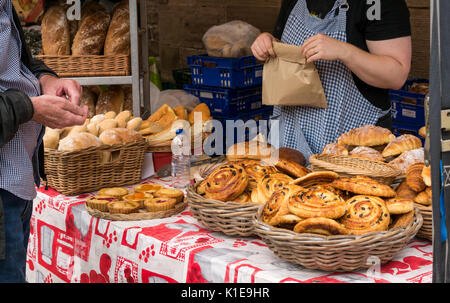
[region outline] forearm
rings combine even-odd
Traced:
[[[399,89],[403,85],[407,78],[409,71],[409,66],[406,66],[399,61],[392,57],[387,55],[376,55],[362,50],[351,44],[345,43],[343,48],[344,50],[340,59],[356,76],[369,85],[376,87],[388,89]]]

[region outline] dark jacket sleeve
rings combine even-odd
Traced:
[[[280,7],[280,12],[277,19],[274,31],[273,32],[273,36],[278,39],[281,40],[282,35],[287,22],[290,15],[298,0],[282,0],[281,9]]]

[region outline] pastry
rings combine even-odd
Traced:
[[[283,159],[279,159],[275,166],[279,171],[288,175],[292,177],[293,178],[299,178],[303,177],[312,171],[295,162]]]
[[[331,185],[330,183],[326,183],[324,184],[319,184],[311,186],[309,186],[306,188],[325,190],[330,191],[339,196],[345,200],[347,200],[351,197],[349,193],[347,192],[345,192],[332,186]]]
[[[287,186],[293,179],[287,175],[280,173],[274,173],[276,174],[267,175],[258,183],[256,188],[252,190],[251,198],[254,203],[258,203],[263,204],[267,202],[271,196],[275,191]]]
[[[281,224],[289,224],[298,222],[302,219],[295,215],[290,213],[287,203],[289,195],[292,192],[302,190],[302,188],[298,186],[294,185],[288,185],[274,192],[269,199],[264,205],[262,212],[262,218],[264,222],[268,224],[273,226],[277,226]]]
[[[341,155],[347,156],[349,153],[349,152],[346,147],[337,143],[333,142],[325,146],[322,151],[322,154]]]
[[[105,212],[108,212],[108,205],[109,203],[119,201],[119,198],[117,197],[112,196],[108,195],[97,195],[95,196],[89,197],[86,201],[86,205],[91,208],[94,209]]]
[[[145,200],[153,198],[153,196],[149,193],[135,193],[127,195],[126,195],[122,197],[123,201],[129,202],[130,201],[138,202],[140,204],[140,208],[143,208]]]
[[[223,202],[228,201],[232,201],[241,195],[247,187],[248,183],[248,178],[247,174],[245,170],[242,166],[235,164],[227,164],[221,166],[208,175],[206,179],[205,198],[218,200]]]
[[[273,166],[264,165],[260,160],[245,160],[237,163],[243,167],[244,167],[249,179],[249,185],[248,185],[250,190],[256,188],[257,184],[261,179],[267,175],[273,174],[278,172],[278,170]]]
[[[383,162],[384,160],[382,154],[378,151],[370,147],[364,146],[358,146],[351,150],[350,154],[352,157],[356,157],[366,159],[373,161],[378,161]]]
[[[144,202],[144,207],[145,207],[147,211],[152,212],[164,211],[172,209],[177,204],[177,200],[173,198],[165,197],[159,197],[157,198],[149,199]]]
[[[401,215],[395,217],[392,224],[390,228],[391,230],[397,228],[402,227],[406,227],[408,226],[413,222],[415,213],[414,210],[411,210],[411,211]]]
[[[350,130],[350,131],[343,134],[338,138],[338,144],[342,145],[357,146],[377,146],[387,144],[394,140],[395,137],[390,130],[378,126],[370,125],[364,125],[362,127]]]
[[[358,195],[353,197],[347,201],[347,206],[345,215],[340,219],[340,223],[342,223],[351,235],[362,235],[371,232],[387,230],[390,222],[390,215],[385,203],[380,197]]]
[[[184,197],[184,195],[183,191],[176,189],[162,188],[153,193],[153,195],[155,198],[162,197],[174,198],[177,202],[179,202],[183,201]]]
[[[104,188],[99,190],[98,193],[100,195],[106,195],[121,198],[124,196],[128,194],[128,190],[125,189],[120,187],[114,187],[110,188]]]
[[[139,133],[133,130],[124,128],[115,128],[113,129],[108,129],[104,131],[100,134],[99,138],[103,144],[109,145],[124,144],[139,141],[142,137]]]
[[[172,125],[172,124],[177,118],[176,114],[175,113],[171,107],[166,104],[162,106],[154,113],[149,117],[148,121],[156,123],[161,126],[161,127],[166,128]]]
[[[53,5],[46,11],[42,19],[41,25],[42,47],[44,55],[70,55],[70,30],[68,21],[66,15],[66,10],[63,6],[57,5]]]
[[[395,167],[401,171],[403,175],[405,175],[408,167],[416,163],[424,163],[424,149],[422,148],[412,150],[403,152],[401,155],[389,162],[389,164],[390,164]]]
[[[148,193],[152,194],[159,190],[163,188],[163,186],[158,184],[148,183],[150,184],[141,184],[134,187],[134,191],[140,193]]]
[[[417,163],[412,165],[407,169],[406,176],[406,182],[409,187],[416,192],[420,192],[424,190],[425,190],[426,186],[424,182],[424,180],[422,176],[422,172],[424,168],[424,164],[422,163]]]
[[[407,199],[412,200],[417,196],[417,193],[414,191],[407,185],[406,180],[405,180],[400,183],[396,190],[396,197],[399,198]]]
[[[119,4],[114,7],[110,24],[107,33],[105,40],[104,49],[104,55],[130,55],[130,32],[128,0],[122,0]]]
[[[269,143],[257,141],[256,139],[252,141],[240,142],[235,144],[228,148],[226,155],[227,159],[232,162],[234,161],[238,161],[250,159],[256,160],[267,159],[271,157],[274,154],[275,150]]]
[[[115,202],[110,202],[108,205],[108,209],[111,214],[129,214],[138,212],[141,207],[140,208],[140,203],[133,201],[126,201],[128,202],[122,201],[119,201]]]
[[[201,180],[203,181],[200,181],[196,189],[197,193],[201,195],[204,195],[206,192],[206,180]]]
[[[346,207],[346,202],[338,195],[333,192],[327,190],[312,188],[307,189],[302,189],[298,191],[290,193],[287,203],[289,211],[299,217],[304,218],[311,218],[320,217],[334,219],[342,217],[344,215]]]
[[[236,198],[235,198],[233,202],[243,203],[247,203],[252,202],[251,199],[251,198],[250,194],[246,191],[244,191],[241,195]]]
[[[406,199],[402,198],[394,198],[390,199],[385,201],[385,202],[390,214],[392,215],[396,215],[408,213],[414,209],[414,204],[413,200]]]
[[[187,110],[181,105],[174,108],[173,109],[177,117],[177,119],[186,120],[188,120],[188,114]]]
[[[399,155],[405,151],[413,150],[422,147],[422,141],[417,137],[413,135],[407,134],[400,136],[396,138],[387,145],[383,151],[382,154],[383,157],[386,158],[390,156],[395,156]]]
[[[425,190],[417,194],[418,195],[414,198],[414,202],[427,206],[432,204],[432,197],[431,188],[429,187],[428,186]]]
[[[331,184],[332,186],[339,189],[361,195],[369,195],[390,198],[395,197],[396,195],[395,191],[389,186],[381,183],[369,177],[365,176],[358,176],[360,175],[352,177],[341,177],[335,180]]]
[[[423,181],[427,187],[431,187],[431,166],[424,166],[421,174]]]
[[[277,151],[278,155],[278,159],[288,160],[289,161],[297,163],[300,165],[305,166],[306,164],[306,160],[304,156],[300,151],[293,149],[285,147],[280,147]]]
[[[315,171],[308,174],[303,177],[296,179],[291,182],[291,184],[299,185],[306,188],[322,184],[329,184],[339,177],[340,176],[336,173],[331,171]]]
[[[426,127],[424,126],[420,128],[418,134],[419,132],[419,134],[422,138],[426,138]]]
[[[332,219],[326,218],[309,218],[304,220],[303,220],[296,224],[293,231],[299,233],[310,233],[323,235],[327,236],[338,235],[344,235],[348,234],[347,229],[343,225]]]
[[[201,121],[207,121],[212,119],[211,116],[211,114],[208,106],[204,103],[200,103],[189,113],[188,118],[189,123],[192,125],[194,124],[195,120],[194,120],[196,112],[197,113],[201,113]]]

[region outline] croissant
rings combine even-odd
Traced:
[[[388,144],[385,148],[382,153],[382,156],[386,158],[386,157],[400,155],[402,152],[415,149],[422,147],[422,141],[417,137],[409,134],[405,134],[400,136],[396,138]]]
[[[420,192],[424,190],[425,190],[426,186],[424,182],[424,180],[422,176],[422,172],[424,168],[424,164],[422,163],[417,163],[412,165],[407,169],[406,176],[406,181],[409,187],[416,192]]]
[[[424,166],[422,171],[421,175],[426,186],[431,187],[431,166]]]
[[[378,126],[370,125],[364,125],[362,127],[350,130],[350,131],[341,135],[338,139],[338,144],[342,145],[357,146],[375,146],[387,144],[395,139],[395,137],[390,130]]]
[[[388,163],[392,165],[401,171],[403,175],[405,175],[408,167],[416,163],[424,163],[424,151],[423,147],[420,148],[403,152],[402,154],[393,160]]]

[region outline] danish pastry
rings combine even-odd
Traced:
[[[331,184],[331,186],[346,191],[361,195],[369,195],[390,198],[395,197],[396,195],[395,191],[389,186],[381,183],[369,177],[365,176],[358,176],[360,175],[352,177],[341,177],[335,180]]]
[[[396,217],[393,222],[390,228],[391,229],[393,229],[401,227],[405,227],[409,226],[414,219],[414,214],[415,214],[414,210],[410,211],[410,212],[397,216]]]
[[[408,213],[414,209],[414,204],[413,200],[406,199],[402,198],[395,198],[387,200],[385,202],[390,214],[392,215],[396,215]]]
[[[359,195],[353,197],[347,201],[347,206],[345,215],[341,218],[340,223],[342,223],[351,235],[362,235],[371,232],[387,230],[390,222],[390,214],[384,201],[380,197]]]
[[[234,200],[234,202],[243,203],[247,203],[252,202],[251,199],[251,198],[250,194],[246,191],[243,192],[243,193]]]
[[[108,212],[108,205],[109,203],[119,201],[119,198],[111,196],[105,195],[98,195],[91,197],[86,200],[86,205],[91,208],[94,209],[105,212]]]
[[[394,140],[395,137],[390,130],[378,126],[370,125],[364,125],[362,127],[350,130],[350,131],[343,134],[339,137],[337,143],[341,145],[358,146],[377,146],[387,144]]]
[[[299,217],[304,218],[320,217],[334,219],[342,217],[344,215],[346,208],[346,202],[338,195],[330,191],[320,189],[311,188],[307,189],[303,189],[290,193],[287,203],[289,211]]]
[[[108,204],[108,209],[111,214],[126,214],[135,213],[139,211],[140,207],[140,203],[133,201],[127,201],[129,202],[122,201],[118,201],[116,202],[112,202]]]
[[[333,142],[325,146],[322,151],[322,154],[341,155],[348,156],[349,152],[346,147],[337,143]]]
[[[249,188],[251,189],[256,188],[258,182],[267,175],[273,174],[278,172],[278,170],[273,166],[269,166],[263,165],[260,160],[245,160],[238,163],[245,169],[249,179]]]
[[[297,216],[292,214],[291,214],[287,205],[287,199],[289,196],[290,192],[297,190],[297,191],[302,190],[302,188],[294,185],[290,185],[274,192],[269,199],[265,204],[262,211],[262,218],[264,222],[270,225],[275,226],[282,224],[289,224],[298,222],[302,219]]]
[[[383,151],[382,154],[383,157],[386,158],[390,156],[394,156],[399,155],[405,151],[412,150],[422,147],[422,141],[417,137],[413,135],[407,134],[400,136],[396,138],[387,145]]]
[[[221,166],[217,169],[207,176],[206,180],[205,193],[205,197],[209,199],[213,199],[225,202],[226,201],[232,201],[241,195],[247,187],[248,183],[248,176],[244,168],[237,164],[227,164]]]
[[[424,190],[425,190],[426,186],[424,182],[424,180],[422,176],[422,172],[424,168],[424,164],[422,163],[417,163],[412,165],[407,169],[406,174],[406,182],[409,187],[416,192],[420,192]]]
[[[144,202],[144,206],[147,211],[149,212],[153,212],[164,211],[172,209],[177,204],[177,200],[173,198],[165,197],[159,197],[155,198],[149,199]]]
[[[294,180],[290,183],[297,185],[307,188],[313,186],[324,184],[329,184],[339,177],[339,174],[336,173],[332,171],[316,171],[310,173],[303,177]]]
[[[370,147],[364,146],[358,146],[351,150],[350,154],[352,157],[356,157],[365,159],[373,161],[379,161],[383,163],[384,159],[381,153],[375,149]]]
[[[399,198],[407,199],[412,200],[417,196],[417,193],[414,191],[407,185],[406,180],[405,180],[400,183],[396,190],[396,197]]]
[[[417,194],[418,195],[414,198],[414,202],[427,206],[432,204],[432,199],[431,188],[429,187],[428,186],[425,190]]]
[[[311,233],[323,235],[327,236],[338,235],[344,235],[349,234],[347,230],[343,225],[332,219],[326,218],[309,218],[304,220],[303,220],[296,224],[293,231],[299,233]]]
[[[289,184],[293,179],[287,175],[280,173],[274,173],[276,174],[267,175],[258,183],[256,188],[252,190],[251,197],[253,202],[262,204],[266,203],[274,192],[281,189]]]
[[[311,172],[310,171],[310,170],[295,162],[283,159],[279,159],[276,164],[275,167],[280,171],[294,178],[299,178],[304,176]]]

